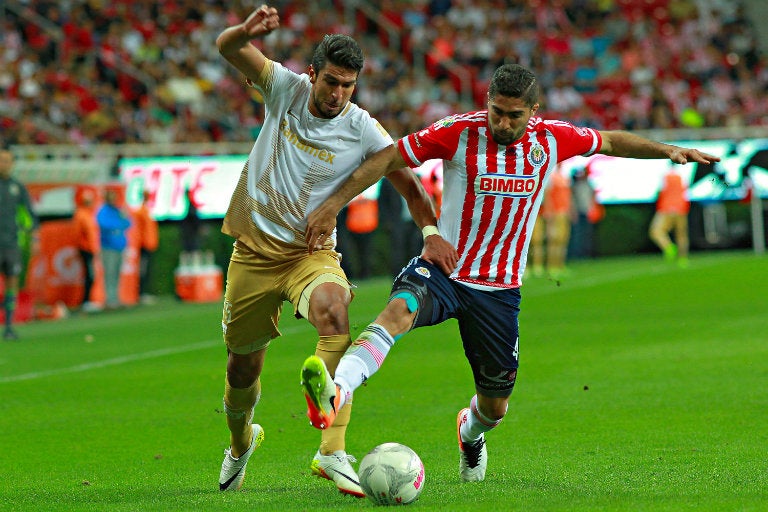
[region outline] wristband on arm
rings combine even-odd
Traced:
[[[437,227],[433,225],[429,225],[422,228],[422,234],[424,239],[425,239],[429,236],[434,235],[440,235],[439,231]]]

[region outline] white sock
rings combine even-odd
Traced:
[[[339,408],[350,399],[354,391],[380,368],[384,360],[395,341],[385,328],[372,322],[358,337],[341,359],[336,369],[334,381],[340,388],[341,395]]]
[[[496,420],[489,418],[481,413],[477,405],[477,397],[476,395],[471,399],[470,406],[470,410],[467,416],[467,421],[461,425],[460,432],[462,441],[471,443],[478,440],[482,434],[491,430],[500,424],[503,418]]]

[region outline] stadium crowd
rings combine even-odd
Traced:
[[[768,125],[768,67],[758,45],[757,33],[739,0],[385,0],[369,3],[379,22],[363,15],[349,16],[346,1],[294,2],[270,1],[280,11],[282,28],[266,38],[270,54],[296,71],[303,72],[314,42],[324,33],[343,32],[359,38],[367,57],[355,101],[370,111],[396,138],[453,112],[483,107],[489,73],[504,61],[518,62],[535,70],[547,92],[542,115],[605,129],[679,128]],[[243,80],[218,54],[214,41],[221,28],[242,18],[253,2],[209,0],[69,0],[10,0],[0,12],[0,127],[6,144],[251,141],[259,131],[263,112],[257,92],[244,86]],[[469,94],[461,92],[455,69],[464,70],[471,76]]]

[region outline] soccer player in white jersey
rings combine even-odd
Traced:
[[[307,214],[324,201],[366,158],[394,143],[384,129],[365,111],[350,101],[365,59],[356,41],[345,35],[327,35],[318,46],[306,74],[297,74],[269,59],[249,41],[272,31],[280,25],[276,9],[263,5],[250,14],[244,22],[225,29],[216,40],[219,51],[264,96],[265,122],[245,165],[225,217],[222,230],[236,239],[228,270],[222,324],[228,354],[223,408],[230,433],[230,446],[225,452],[219,479],[220,490],[240,489],[248,460],[265,436],[261,426],[252,422],[261,391],[260,378],[269,342],[280,335],[277,326],[284,300],[292,303],[296,316],[306,318],[318,331],[317,353],[331,373],[350,343],[347,307],[351,300],[350,286],[339,264],[340,255],[334,251],[335,236],[331,229],[318,250],[308,255],[305,236]],[[351,408],[340,408],[334,427],[323,432],[321,444],[311,463],[313,473],[333,481],[341,492],[359,497],[364,495],[345,449],[345,432]],[[429,197],[411,171],[404,168],[388,176],[396,188],[406,199],[416,222],[423,227],[437,221]],[[453,259],[456,251],[446,241],[429,242],[428,252]]]
[[[443,237],[458,250],[458,262],[453,268],[424,254],[413,259],[395,279],[388,305],[360,335],[340,361],[333,379],[316,357],[308,357],[301,371],[305,394],[314,406],[313,416],[321,419],[314,427],[327,428],[358,386],[377,371],[395,341],[410,330],[457,318],[464,351],[474,374],[475,393],[457,417],[460,475],[463,481],[483,481],[487,465],[486,433],[498,425],[506,414],[518,367],[518,319],[521,279],[524,273],[529,243],[546,185],[558,163],[576,155],[602,154],[638,158],[667,158],[680,165],[689,162],[707,163],[720,159],[696,150],[655,142],[624,131],[603,131],[536,117],[539,93],[535,74],[520,65],[503,65],[495,71],[487,96],[487,110],[450,116],[399,140],[396,147],[387,148],[363,163],[339,190],[309,216],[306,236],[310,253],[317,242],[321,244],[334,225],[337,212],[351,198],[384,175],[404,165],[415,167],[430,159],[444,160],[444,191],[439,225],[422,228],[426,240]]]

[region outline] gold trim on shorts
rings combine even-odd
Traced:
[[[309,300],[312,293],[317,286],[328,282],[338,284],[346,289],[351,291],[351,286],[346,277],[333,273],[324,273],[319,276],[308,285],[304,289],[301,293],[298,303],[297,308],[298,313],[304,318],[308,318],[309,304]]]

